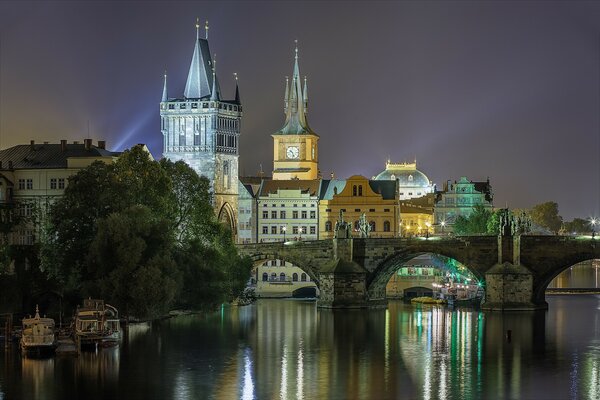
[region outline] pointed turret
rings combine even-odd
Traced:
[[[219,94],[217,90],[216,67],[216,53],[213,59],[213,74],[211,94],[210,100],[213,101],[219,101]]]
[[[207,38],[200,38],[199,33],[200,25],[198,19],[195,26],[196,28],[196,41],[184,92],[184,96],[189,99],[204,98],[211,95],[213,86],[212,63]],[[218,82],[216,84],[217,92],[220,92]]]
[[[236,86],[235,93],[235,104],[241,105],[241,101],[239,92],[238,81],[238,77],[237,73],[234,73],[235,82]]]
[[[164,85],[163,87],[162,100],[160,101],[164,102],[168,101],[167,81],[167,74],[165,70],[164,79]]]
[[[306,110],[308,105],[307,98],[303,93],[299,69],[297,40],[296,42],[293,73],[291,82],[286,78],[286,93],[284,103],[284,109],[286,116],[285,124],[278,134],[314,134],[308,124],[306,116]]]
[[[289,93],[289,77],[287,76],[286,75],[285,80],[286,80],[285,85],[284,105],[284,114],[287,114],[289,103],[288,105]]]
[[[307,78],[305,75],[304,79],[303,98],[305,112],[307,115],[308,111],[308,99],[307,82]]]

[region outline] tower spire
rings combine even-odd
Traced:
[[[307,78],[305,74],[304,79],[303,98],[303,100],[305,112],[306,114],[308,111],[308,99],[307,82]]]
[[[207,19],[205,22],[205,39],[208,40],[209,27],[209,23]]]
[[[161,101],[164,102],[168,101],[167,81],[167,72],[165,69],[164,78],[164,84],[163,88],[162,99]]]
[[[288,99],[289,101],[289,78],[287,75],[285,78],[285,86],[284,105],[284,113],[288,114],[287,113],[287,112],[289,104]]]
[[[198,39],[200,38],[199,35],[199,30],[200,26],[199,22],[199,18],[197,16],[196,22],[196,26],[195,24],[197,36],[196,38]]]
[[[184,91],[184,97],[190,99],[198,99],[211,96],[211,88],[213,84],[212,79],[212,63],[207,39],[200,38],[199,33],[200,25],[198,17],[195,24],[196,32],[196,37],[193,54]],[[217,84],[217,92],[218,90],[218,82]]]

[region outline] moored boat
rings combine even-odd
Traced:
[[[75,317],[75,325],[74,329],[76,338],[82,346],[88,345],[103,346],[108,346],[117,345],[121,337],[121,332],[119,318],[117,309],[109,304],[105,304],[103,300],[95,299],[85,299],[82,307],[78,307]]]
[[[24,318],[22,321],[22,335],[20,341],[20,345],[21,349],[24,354],[35,354],[52,353],[56,350],[57,342],[55,332],[55,323],[52,318],[40,317],[38,306],[36,304],[36,312],[34,318]]]

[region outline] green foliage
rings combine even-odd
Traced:
[[[123,314],[141,317],[152,317],[162,314],[175,305],[196,309],[214,306],[237,297],[242,291],[250,273],[251,263],[239,258],[229,233],[216,220],[210,202],[208,179],[198,176],[185,162],[153,161],[140,146],[125,152],[114,164],[94,163],[71,178],[64,196],[52,208],[41,254],[42,268],[51,277],[61,283],[63,292],[77,297],[96,296],[104,299],[120,308]]]
[[[592,230],[590,221],[583,219],[579,218],[575,218],[571,221],[564,223],[564,228],[567,233],[578,233],[578,234],[591,232]]]
[[[458,216],[454,224],[454,232],[458,235],[471,235],[484,234],[488,233],[488,224],[494,213],[482,205],[478,204],[473,207],[473,211],[468,217]]]
[[[537,205],[532,208],[530,212],[531,219],[534,223],[557,234],[561,227],[562,223],[562,217],[558,213],[558,204],[555,202],[546,202]]]

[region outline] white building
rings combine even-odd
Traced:
[[[435,186],[424,173],[417,169],[417,163],[393,163],[386,161],[386,169],[373,178],[375,180],[398,180],[399,201],[425,196],[426,194],[435,192]]]

